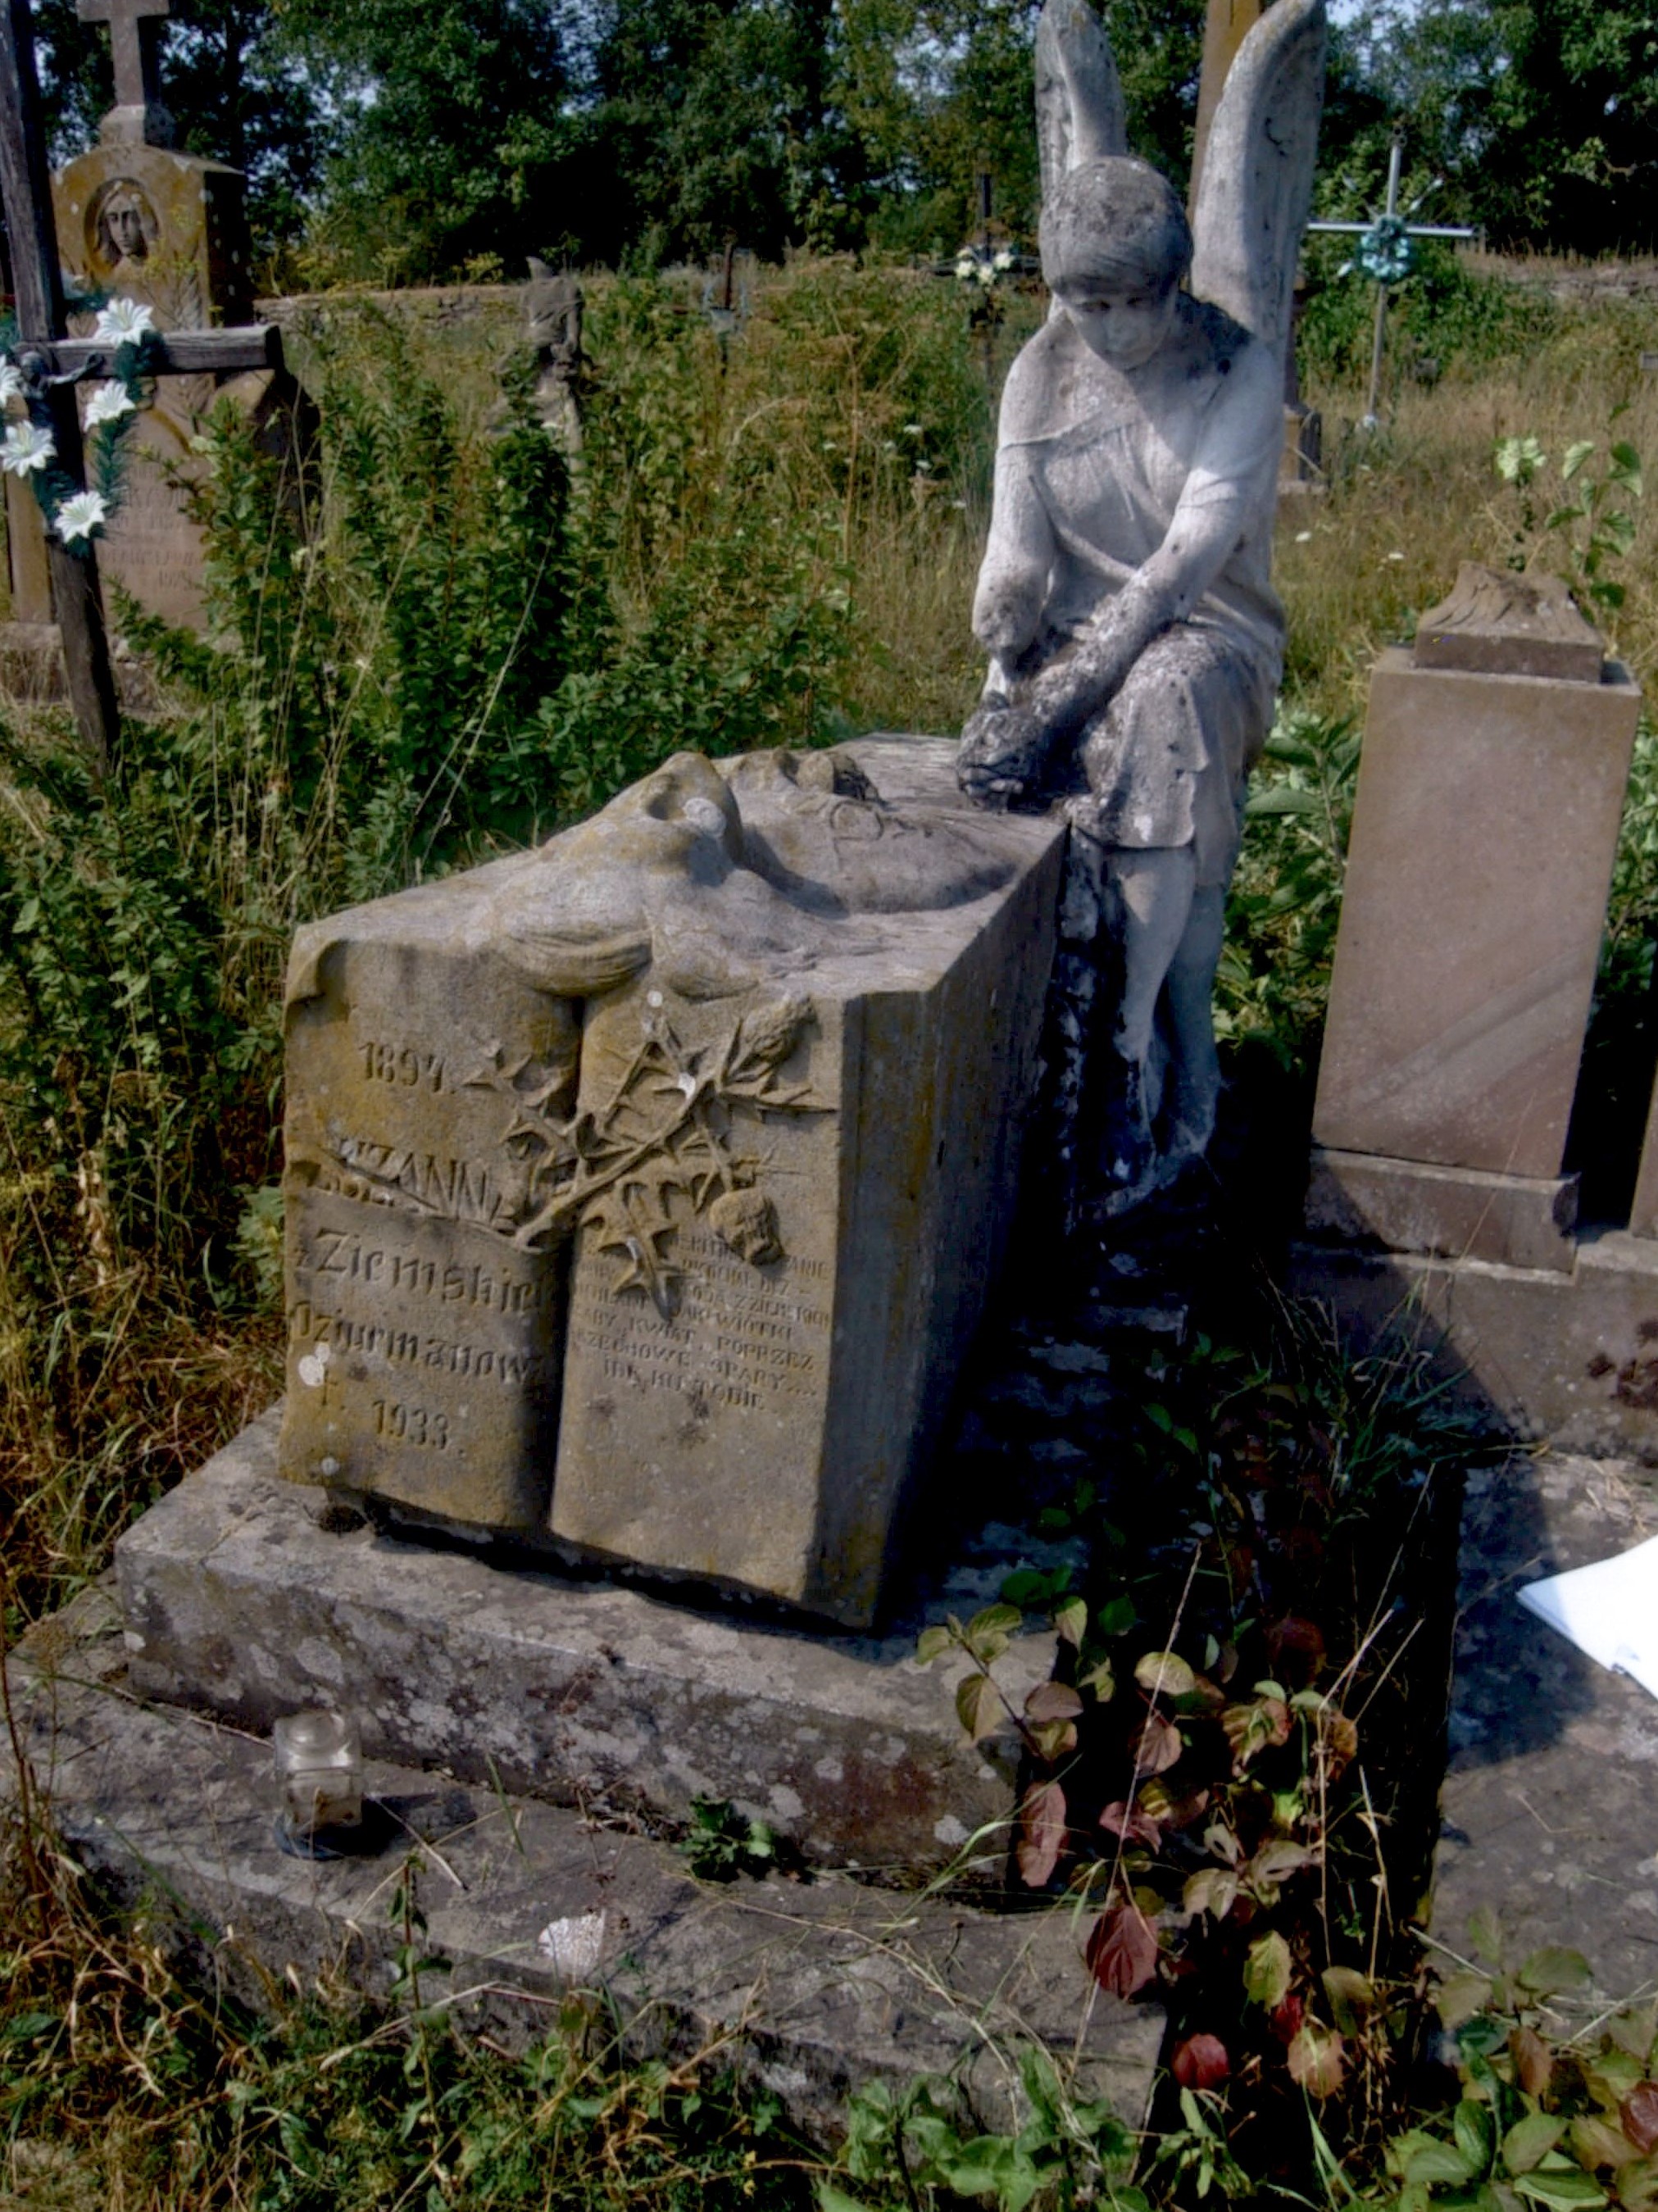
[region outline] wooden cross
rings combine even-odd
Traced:
[[[83,22],[108,22],[111,31],[117,106],[148,111],[159,104],[157,40],[158,21],[169,15],[172,0],[77,0],[77,15]]]
[[[46,140],[41,117],[29,0],[0,0],[0,191],[10,249],[21,368],[64,380],[110,373],[114,348],[94,340],[68,340],[64,290],[53,218]],[[46,539],[48,562],[71,702],[79,730],[94,760],[106,767],[118,749],[119,720],[94,548],[74,553],[53,535]],[[154,360],[157,374],[189,374],[282,366],[281,335],[272,325],[237,329],[164,334]],[[80,482],[84,473],[82,439],[73,380],[51,384],[47,397],[58,457],[68,475]],[[117,32],[117,73],[133,64],[121,61],[123,30],[137,44],[140,15],[166,12],[166,0],[79,0],[83,16],[96,8],[107,14]],[[146,84],[141,49],[137,64],[141,93]]]

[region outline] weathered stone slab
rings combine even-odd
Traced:
[[[251,257],[240,170],[154,145],[108,140],[70,162],[52,179],[57,234],[64,264],[84,284],[150,306],[159,330],[193,330],[251,319]],[[221,390],[212,375],[166,379],[133,436],[124,501],[100,550],[100,566],[148,611],[173,623],[198,629],[203,623],[201,534],[168,473],[196,474],[201,466],[189,441]],[[240,401],[256,412],[269,395],[272,377],[264,373],[236,381]]]
[[[1558,1176],[1594,981],[1640,694],[1621,669],[1596,684],[1423,669],[1399,650],[1382,654],[1374,673],[1314,1121],[1315,1140],[1333,1149],[1546,1180]]]
[[[1578,1176],[1535,1180],[1353,1154],[1314,1146],[1303,1218],[1309,1231],[1360,1245],[1570,1273],[1575,1263]]]
[[[932,1869],[950,1862],[976,1830],[993,1826],[982,1848],[992,1868],[1005,1858],[1020,1754],[1012,1727],[969,1746],[954,1711],[963,1662],[920,1668],[913,1657],[919,1626],[990,1602],[1011,1565],[1041,1555],[1007,1531],[1011,1552],[968,1548],[937,1581],[925,1606],[883,1638],[813,1636],[757,1620],[689,1611],[631,1588],[495,1565],[468,1551],[404,1540],[330,1510],[327,1495],[278,1478],[274,1413],[256,1423],[123,1535],[116,1555],[135,1686],[142,1694],[196,1707],[263,1731],[281,1714],[318,1703],[355,1713],[369,1753],[560,1802],[685,1823],[695,1796],[732,1799],[828,1863]],[[1052,1670],[1056,1644],[1046,1632],[1021,1638],[999,1669],[1016,1705]]]
[[[580,1006],[538,988],[486,940],[488,903],[521,863],[510,860],[329,918],[299,933],[288,977],[286,1147],[288,1394],[282,1465],[297,1480],[381,1496],[439,1520],[530,1533],[544,1521],[555,1446],[564,1332],[565,1254],[521,1249],[511,1238],[528,1200],[528,1171],[508,1140],[520,1097],[556,1106],[574,1099]]]
[[[1402,1342],[1428,1350],[1470,1408],[1518,1437],[1551,1439],[1564,1450],[1658,1461],[1658,1243],[1623,1231],[1598,1231],[1582,1236],[1573,1273],[1507,1267],[1477,1260],[1448,1261],[1410,1254],[1380,1255],[1304,1244],[1291,1249],[1288,1286],[1333,1307],[1345,1339],[1361,1349]]]
[[[546,2033],[550,2013],[572,1985],[600,1990],[612,2008],[628,2057],[683,2056],[718,2042],[721,2059],[778,2095],[793,2123],[826,2144],[839,2139],[847,2094],[874,2080],[899,2089],[921,2070],[959,2074],[986,2125],[1020,2124],[1019,2053],[1034,2043],[1080,2059],[1077,2094],[1107,2098],[1131,2126],[1145,2119],[1164,2020],[1161,2007],[1091,1996],[1081,1952],[1089,1928],[1067,1909],[1003,1916],[865,1887],[843,1878],[703,1885],[670,1848],[545,1804],[379,1762],[368,1765],[367,1790],[388,1808],[386,1847],[376,1856],[326,1864],[296,1861],[276,1848],[269,1745],[177,1711],[144,1707],[123,1679],[118,1615],[96,1591],[35,1633],[13,1677],[21,1740],[73,1853],[120,1899],[144,1905],[151,1931],[257,2008],[286,1977],[344,1973],[373,1996],[383,1994],[398,1929],[386,1902],[413,1853],[433,1966],[421,1990],[462,2028],[519,2048]],[[0,1750],[0,1788],[11,1791],[9,1749]]]
[[[1006,1245],[1050,964],[1058,842],[1049,824],[1008,820],[1005,842],[1018,873],[991,897],[903,917],[879,957],[823,957],[802,978],[800,1042],[777,1066],[769,1096],[794,1095],[791,1108],[732,1116],[730,1146],[753,1158],[753,1181],[701,1209],[693,1182],[674,1187],[659,1217],[676,1277],[659,1301],[649,1295],[648,1263],[618,1269],[614,1250],[625,1229],[612,1218],[582,1231],[574,1266],[563,1412],[550,1525],[557,1538],[602,1555],[772,1594],[856,1625],[874,1618],[902,1507],[927,1462]],[[648,1036],[668,1036],[682,1083],[708,1066],[744,1066],[745,1023],[758,1030],[771,1009],[695,1003],[649,977],[592,1009],[582,1040],[581,1103],[595,1113],[626,1079]]]
[[[1623,1552],[1658,1532],[1658,1493],[1649,1475],[1627,1463],[1550,1455],[1523,1455],[1469,1474],[1463,1519],[1457,1630],[1449,1720],[1449,1762],[1435,1866],[1430,1932],[1455,1954],[1467,1956],[1470,1921],[1482,1911],[1500,1928],[1509,1968],[1546,1943],[1578,1949],[1590,1960],[1594,1984],[1578,1997],[1586,2014],[1651,1992],[1658,1978],[1658,1701],[1629,1679],[1600,1667],[1516,1601],[1525,1583]]]
[[[1521,574],[1464,562],[1450,595],[1419,619],[1414,647],[1416,667],[1556,678],[1593,684],[1600,682],[1605,650],[1599,635],[1577,608],[1564,581],[1553,576]]]
[[[876,1618],[908,1498],[928,1461],[1007,1242],[1050,964],[1063,824],[979,812],[957,790],[950,744],[894,738],[806,757],[764,753],[720,764],[680,755],[584,824],[531,853],[313,925],[298,938],[289,973],[288,1175],[290,1352],[284,1471],[464,1527],[531,1534],[577,1552],[762,1594],[860,1626]]]

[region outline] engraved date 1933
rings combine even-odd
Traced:
[[[379,1399],[371,1401],[375,1436],[390,1441],[440,1451],[446,1450],[450,1443],[448,1418],[443,1413],[430,1413],[421,1408]]]

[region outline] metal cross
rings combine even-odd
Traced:
[[[1399,224],[1398,198],[1402,166],[1402,136],[1396,128],[1391,144],[1385,206],[1382,216],[1365,222],[1312,222],[1307,227],[1309,232],[1365,235],[1376,228],[1379,219]],[[1389,289],[1388,282],[1378,279],[1371,367],[1365,427],[1373,429],[1377,424]],[[1478,236],[1478,231],[1466,227],[1412,224],[1407,222],[1399,225],[1399,234],[1410,238],[1434,237],[1467,240]]]
[[[108,22],[111,31],[117,106],[147,108],[158,103],[159,89],[156,48],[157,20],[169,15],[172,0],[77,0],[77,15],[83,22]]]

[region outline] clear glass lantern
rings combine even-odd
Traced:
[[[272,1732],[274,1771],[278,1802],[277,1836],[284,1849],[304,1856],[332,1856],[349,1849],[363,1822],[362,1759],[359,1728],[351,1717],[324,1711],[307,1711],[277,1720]]]

